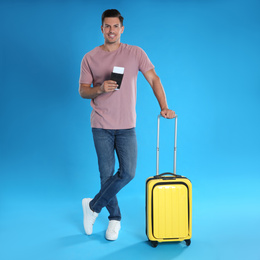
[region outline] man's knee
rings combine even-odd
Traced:
[[[118,175],[121,177],[119,178],[125,179],[125,180],[127,183],[131,181],[135,176],[135,170],[131,169],[133,170],[127,170],[122,172],[122,174]]]

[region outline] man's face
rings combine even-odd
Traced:
[[[106,17],[104,20],[103,24],[101,27],[102,32],[104,36],[105,42],[110,44],[118,42],[120,42],[120,37],[124,30],[124,26],[122,26],[118,17]]]

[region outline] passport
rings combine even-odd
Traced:
[[[121,85],[124,73],[124,68],[122,67],[118,67],[114,66],[113,71],[111,74],[111,75],[110,79],[117,82],[118,86],[116,90],[119,90]]]

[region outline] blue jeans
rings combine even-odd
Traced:
[[[120,190],[134,178],[136,169],[137,157],[137,143],[135,129],[136,128],[115,130],[111,130],[96,128],[92,128],[93,137],[97,155],[101,182],[101,189],[90,203],[90,208],[95,212],[99,213],[103,207],[106,207],[110,215],[108,220],[121,220],[121,215],[116,195]],[[115,162],[115,151],[117,155],[119,164],[119,170],[114,174]]]

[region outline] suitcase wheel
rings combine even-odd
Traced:
[[[191,242],[191,240],[189,239],[187,240],[185,240],[187,246],[190,246]]]
[[[156,248],[158,245],[158,241],[150,241],[153,248]]]

